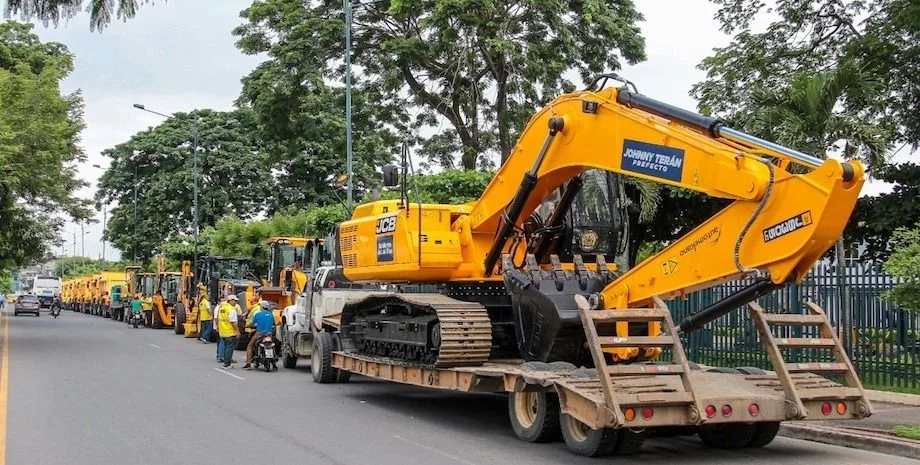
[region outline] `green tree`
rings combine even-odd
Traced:
[[[920,76],[915,68],[920,52],[920,6],[913,0],[877,0],[859,1],[827,0],[779,0],[772,2],[745,0],[713,0],[719,7],[716,17],[721,23],[723,32],[735,34],[730,44],[718,49],[698,66],[706,72],[706,79],[694,86],[691,92],[700,102],[700,110],[707,114],[714,114],[734,122],[756,107],[758,94],[786,86],[795,76],[819,73],[836,67],[842,62],[855,61],[866,74],[876,77],[883,89],[868,96],[848,92],[844,97],[852,112],[858,112],[864,125],[884,125],[897,133],[897,139],[914,144],[920,142]],[[752,27],[753,20],[769,13],[776,18],[761,31]]]
[[[920,166],[912,163],[885,166],[874,174],[878,180],[894,184],[890,192],[872,196],[861,197],[849,223],[846,234],[848,241],[866,245],[864,257],[868,259],[884,260],[891,254],[893,245],[891,239],[898,228],[909,228],[920,222],[920,205],[917,201],[920,196]]]
[[[529,1],[435,0],[392,0],[363,3],[353,9],[353,61],[361,70],[361,78],[380,98],[376,104],[401,105],[406,95],[414,106],[414,127],[434,129],[435,135],[422,141],[423,151],[446,167],[454,166],[454,158],[460,154],[459,167],[472,170],[492,155],[509,156],[515,138],[536,108],[575,85],[563,76],[573,70],[585,80],[593,74],[619,69],[623,61],[633,64],[644,59],[644,41],[636,24],[643,19],[630,0]],[[342,71],[344,15],[341,1],[258,0],[240,14],[247,22],[235,30],[240,48],[247,53],[267,53],[286,65],[286,70],[315,72],[328,79],[341,79]]]
[[[74,219],[88,219],[87,203],[73,196],[73,192],[86,184],[76,178],[76,164],[85,157],[77,144],[82,127],[82,101],[79,94],[61,94],[59,84],[73,69],[73,57],[63,45],[55,43],[41,43],[36,35],[31,32],[33,25],[10,22],[0,23],[0,135],[0,224],[0,269],[13,269],[46,256],[57,237],[66,215]]]
[[[894,251],[886,261],[884,265],[884,270],[902,281],[890,291],[885,296],[898,305],[915,312],[920,312],[920,222],[911,229],[903,228],[896,230],[892,238]]]
[[[102,260],[88,259],[84,257],[67,257],[57,259],[54,274],[64,279],[68,279],[72,277],[89,275],[97,273],[101,271],[123,271],[130,263],[124,260],[117,262]]]
[[[199,222],[202,229],[230,213],[247,219],[263,211],[266,197],[270,195],[273,184],[270,166],[258,140],[253,137],[254,117],[250,111],[219,112],[210,110],[197,110],[190,113],[179,113],[158,126],[136,134],[128,141],[102,152],[112,159],[109,169],[100,177],[96,200],[105,203],[117,202],[117,206],[110,211],[105,236],[119,249],[143,259],[153,256],[164,242],[180,234],[193,235],[194,163],[192,153],[195,137],[194,120],[198,120]],[[137,190],[137,221],[135,225],[134,194],[135,186]]]
[[[0,293],[4,294],[8,294],[12,291],[14,282],[12,274],[7,272],[0,272]]]
[[[19,15],[25,21],[34,19],[43,22],[46,26],[50,23],[57,25],[62,21],[66,21],[72,18],[85,9],[90,15],[90,30],[101,30],[109,24],[115,18],[122,20],[133,18],[141,4],[153,3],[153,0],[90,0],[86,1],[80,0],[6,0],[4,13],[8,16]]]

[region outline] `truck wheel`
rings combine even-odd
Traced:
[[[182,303],[177,303],[175,307],[175,313],[174,330],[175,334],[179,335],[183,335],[185,333],[184,324],[186,321],[186,311]]]
[[[163,322],[158,310],[156,308],[151,312],[152,316],[151,321],[152,319],[151,327],[154,329],[161,329],[164,327]]]
[[[600,457],[610,455],[616,447],[620,432],[611,428],[593,429],[571,416],[560,412],[560,423],[562,435],[567,448],[574,454],[589,457]]]
[[[560,432],[559,402],[557,395],[541,391],[534,392],[511,392],[508,396],[508,412],[513,431],[519,439],[529,442],[548,442],[558,439]]]
[[[755,431],[752,439],[747,445],[747,447],[754,448],[759,448],[767,445],[773,441],[778,433],[780,426],[780,422],[761,422],[755,424]]]
[[[314,333],[311,361],[311,371],[314,382],[324,384],[334,383],[337,377],[336,370],[331,365],[333,346],[333,339],[331,333],[325,332]]]
[[[746,447],[751,443],[754,437],[756,429],[755,424],[737,423],[705,425],[700,427],[698,435],[703,443],[708,447],[720,449],[736,449]]]

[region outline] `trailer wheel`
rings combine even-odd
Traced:
[[[600,457],[610,455],[614,450],[618,442],[619,432],[611,428],[593,429],[571,416],[560,412],[560,427],[565,444],[570,451],[578,455],[590,457]]]
[[[533,392],[511,392],[508,396],[508,412],[513,431],[518,438],[528,442],[548,442],[558,439],[560,435],[559,401],[557,395],[543,391],[535,391]]]
[[[780,426],[780,422],[761,422],[755,424],[755,431],[751,440],[747,445],[747,447],[754,448],[764,447],[773,441],[778,433]]]
[[[336,371],[331,365],[333,346],[333,339],[331,333],[325,332],[319,332],[314,335],[311,362],[311,371],[314,382],[324,384],[335,383],[337,376]]]
[[[178,335],[182,335],[185,333],[184,324],[187,319],[186,310],[183,304],[177,303],[175,306],[174,333]]]
[[[720,449],[736,449],[746,447],[751,443],[754,437],[756,429],[755,424],[737,423],[729,423],[725,424],[704,425],[700,427],[698,435],[703,443],[708,447]]]
[[[643,445],[648,433],[644,430],[636,431],[624,428],[619,430],[619,436],[613,452],[614,455],[630,455],[638,453]]]

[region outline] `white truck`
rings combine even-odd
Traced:
[[[53,302],[55,296],[61,292],[61,282],[60,278],[53,276],[40,276],[35,277],[32,284],[32,287],[28,293],[38,296],[41,308],[50,308]]]
[[[359,300],[373,294],[390,294],[379,286],[353,283],[345,278],[340,269],[334,266],[321,266],[314,269],[308,285],[302,294],[297,297],[294,304],[285,308],[282,313],[278,336],[281,344],[281,353],[282,363],[285,368],[295,368],[299,357],[311,357],[311,369],[314,380],[322,383],[347,381],[350,374],[332,367],[332,352],[340,350],[338,332],[342,310],[345,304],[351,301]]]

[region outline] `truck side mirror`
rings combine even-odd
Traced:
[[[384,186],[389,187],[394,187],[399,185],[399,167],[395,165],[384,165],[382,168],[383,178],[383,182]]]

